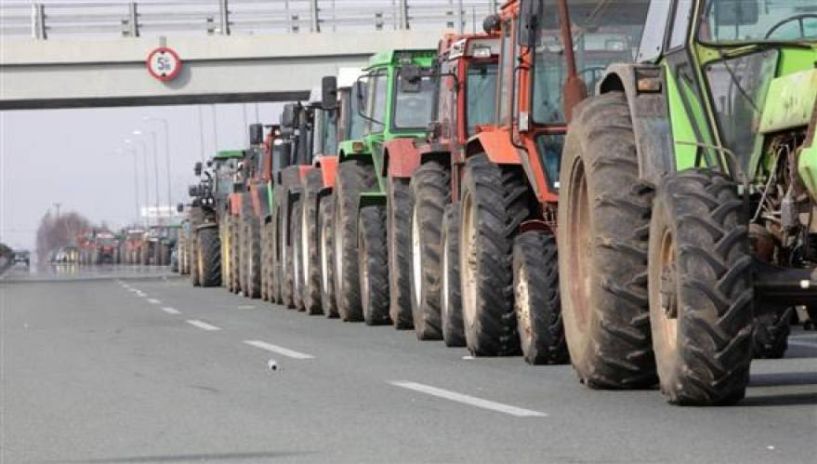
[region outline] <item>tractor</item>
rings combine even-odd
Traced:
[[[608,62],[633,60],[648,1],[573,1],[512,0],[504,4],[498,14],[486,18],[484,29],[500,36],[495,113],[472,129],[473,133],[465,144],[461,161],[452,168],[452,202],[441,238],[442,262],[439,268],[443,280],[441,317],[456,330],[451,336],[462,339],[474,356],[507,356],[520,354],[529,364],[554,364],[567,362],[569,356],[562,328],[556,236],[559,192],[558,178],[562,147],[573,107],[590,93],[592,85]],[[427,232],[424,221],[411,229]]]
[[[817,306],[817,79],[817,17],[813,0],[766,1],[748,0],[651,1],[636,62],[609,65],[598,84],[598,93],[577,106],[565,143],[560,178],[562,201],[558,214],[559,267],[564,326],[572,363],[581,381],[591,388],[636,388],[657,385],[670,403],[702,405],[731,404],[744,397],[752,358],[783,356],[792,308]]]
[[[305,175],[302,183],[303,201],[300,239],[302,283],[300,287],[305,308],[309,311],[313,305],[319,305],[320,312],[331,318],[338,317],[334,288],[333,261],[333,233],[332,220],[334,212],[332,189],[335,184],[338,162],[338,146],[341,141],[361,139],[365,122],[358,105],[365,99],[357,95],[365,90],[364,84],[354,85],[361,73],[360,68],[340,68],[337,76],[327,76],[322,79],[321,101],[313,133],[313,167]]]
[[[333,247],[332,252],[335,301],[338,312],[343,321],[364,321],[370,325],[393,323],[398,328],[407,329],[412,327],[409,280],[408,246],[405,242],[406,213],[410,209],[409,182],[414,167],[400,162],[401,156],[390,156],[415,149],[415,143],[422,142],[432,114],[435,77],[434,65],[436,54],[435,50],[394,50],[379,53],[371,57],[368,66],[355,84],[360,116],[366,121],[360,137],[339,142],[337,175],[331,192],[333,207],[332,229]],[[398,240],[403,240],[399,250],[394,246]]]
[[[403,246],[399,253],[406,255],[409,266],[410,294],[404,296],[409,299],[414,329],[419,339],[444,339],[447,346],[465,346],[461,312],[451,310],[459,307],[458,289],[450,295],[458,302],[450,303],[448,295],[443,295],[441,289],[446,287],[450,276],[441,276],[442,260],[446,259],[445,246],[456,248],[458,237],[448,233],[449,240],[443,244],[443,230],[456,224],[452,220],[456,207],[451,198],[458,198],[461,172],[465,159],[465,147],[470,136],[476,134],[476,128],[491,121],[495,113],[495,100],[499,46],[499,35],[493,31],[483,34],[446,34],[438,44],[437,61],[438,78],[435,100],[435,115],[428,129],[427,140],[414,150],[401,153],[402,163],[413,163],[415,171],[409,184],[411,208],[400,213],[398,244]],[[457,273],[458,266],[446,266],[453,273]],[[392,162],[398,157],[392,154]]]
[[[221,247],[221,264],[222,274],[221,285],[234,293],[241,292],[241,281],[240,250],[242,193],[245,189],[243,166],[245,159],[245,152],[241,150],[221,150],[212,161],[212,165],[214,180],[213,192]]]

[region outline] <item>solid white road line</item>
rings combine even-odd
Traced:
[[[547,417],[548,414],[541,412],[517,407],[451,391],[427,385],[409,381],[390,381],[389,383],[396,386],[461,403],[480,408],[499,412],[518,417]]]
[[[276,353],[295,359],[314,359],[316,356],[292,350],[265,342],[256,340],[244,340],[245,344]]]
[[[160,304],[161,302],[160,300],[151,298],[146,300],[148,301],[146,302],[153,304]]]
[[[176,315],[180,314],[180,311],[176,310],[175,308],[169,307],[163,307],[160,309],[165,312],[172,315]]]
[[[218,327],[199,320],[187,320],[186,322],[196,327],[206,331],[215,331],[222,330]]]

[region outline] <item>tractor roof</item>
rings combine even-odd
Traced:
[[[244,154],[243,150],[222,150],[217,152],[217,153],[213,158],[217,160],[222,159],[239,158],[243,158]]]
[[[362,73],[362,69],[357,67],[342,67],[338,69],[337,80],[337,88],[351,88]]]
[[[432,65],[436,57],[436,51],[432,49],[409,49],[405,50],[390,50],[377,53],[370,57],[367,69],[390,65],[409,64],[409,63],[421,66],[428,67]]]

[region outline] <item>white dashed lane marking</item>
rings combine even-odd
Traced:
[[[222,329],[220,328],[202,321],[193,319],[185,321],[189,324],[206,331],[217,331]]]
[[[170,307],[163,307],[160,309],[165,312],[172,315],[176,315],[181,314],[177,309]]]
[[[390,381],[392,385],[422,393],[475,407],[494,411],[518,417],[547,417],[546,413],[513,406],[447,390],[419,383],[408,381]]]
[[[305,353],[300,352],[258,340],[245,340],[244,343],[251,346],[262,349],[295,359],[314,359],[315,356]]]

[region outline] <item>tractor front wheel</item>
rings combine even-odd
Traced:
[[[749,369],[752,356],[753,313],[752,258],[749,245],[748,220],[743,213],[743,203],[737,193],[737,185],[722,174],[696,168],[666,177],[659,187],[654,205],[650,228],[648,269],[650,321],[661,391],[671,403],[703,405],[730,404],[743,398],[749,379]]]
[[[459,264],[459,229],[460,223],[459,202],[447,205],[442,224],[442,236],[441,240],[442,246],[441,281],[441,297],[440,308],[443,339],[447,347],[466,347],[462,312]]]
[[[334,195],[330,195],[320,198],[319,211],[319,240],[321,301],[324,314],[330,318],[336,318],[339,316],[336,303],[335,285],[334,278],[333,235]]]
[[[391,323],[389,315],[389,290],[387,278],[387,251],[385,225],[385,207],[380,205],[368,205],[360,209],[358,231],[360,283],[362,312],[366,325],[382,325]]]
[[[212,287],[221,285],[221,267],[220,246],[219,235],[216,227],[201,229],[198,233],[198,271],[200,282],[202,287]]]

